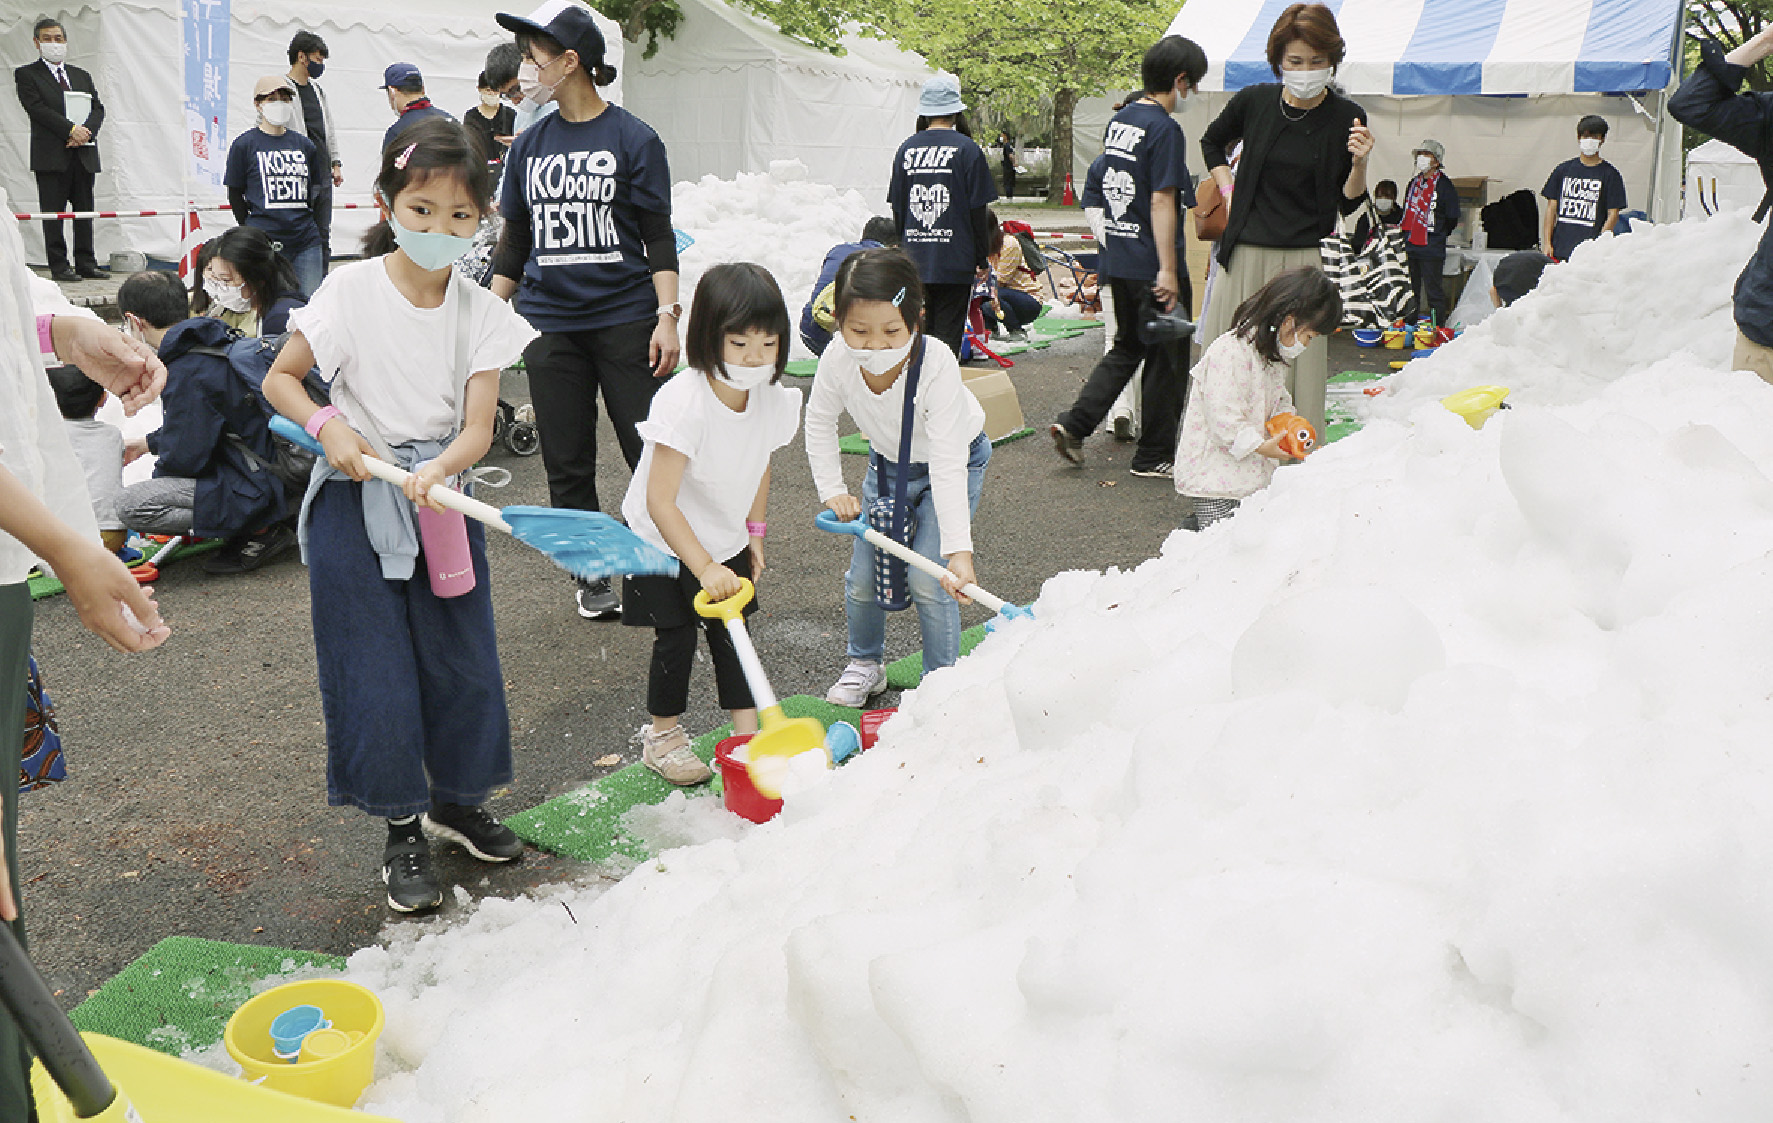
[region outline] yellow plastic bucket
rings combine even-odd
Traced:
[[[1383,346],[1388,349],[1401,349],[1405,347],[1408,333],[1400,329],[1386,329],[1381,336]]]
[[[1510,392],[1508,387],[1490,385],[1474,387],[1453,394],[1441,400],[1447,409],[1462,417],[1472,429],[1481,429],[1489,417],[1499,408]]]
[[[281,985],[254,997],[238,1009],[225,1027],[224,1042],[229,1054],[243,1069],[245,1078],[281,1092],[347,1108],[353,1106],[373,1079],[376,1042],[384,1026],[384,1010],[374,994],[360,985],[336,979],[315,979]],[[320,1060],[289,1062],[275,1056],[270,1030],[271,1022],[287,1009],[305,1004],[320,1007],[332,1027],[355,1039],[340,1053]]]

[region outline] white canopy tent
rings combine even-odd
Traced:
[[[799,159],[813,181],[859,191],[871,206],[884,210],[891,159],[898,145],[914,131],[920,85],[934,73],[918,56],[879,41],[849,37],[846,56],[834,56],[790,39],[769,23],[718,0],[681,0],[683,16],[674,39],[662,42],[656,57],[645,61],[637,48],[629,53],[628,107],[657,130],[666,144],[674,180],[695,180],[709,174],[729,179],[741,172],[767,172],[772,160]]]
[[[1682,217],[1718,212],[1726,210],[1757,207],[1766,189],[1757,162],[1734,147],[1720,140],[1711,139],[1692,149],[1687,156],[1687,185],[1682,211]]]
[[[488,0],[429,0],[425,5],[369,5],[338,0],[232,0],[225,133],[230,139],[255,123],[251,92],[257,77],[287,72],[287,45],[297,30],[310,29],[325,39],[331,55],[320,83],[329,98],[345,177],[337,201],[368,203],[379,160],[381,136],[394,118],[379,87],[384,66],[395,61],[413,62],[424,74],[428,93],[439,106],[458,115],[477,103],[475,81],[490,46],[510,38],[493,20],[499,5]],[[99,210],[180,210],[184,199],[225,204],[221,191],[193,185],[184,118],[183,32],[179,0],[105,0],[56,11],[69,33],[69,62],[91,71],[107,113],[100,140],[104,168],[95,186]],[[16,211],[36,211],[36,183],[28,169],[29,122],[11,92],[0,97],[0,181]],[[100,261],[115,249],[132,248],[167,260],[178,256],[179,218],[97,220],[95,234]],[[37,8],[10,6],[0,9],[0,62],[9,68],[36,60],[30,34]],[[350,253],[374,217],[370,210],[335,212],[333,242],[337,252]],[[33,222],[22,227],[29,254],[41,261],[41,227]],[[226,211],[201,214],[204,229],[233,225]],[[619,54],[622,42],[614,24],[601,19],[607,38]]]
[[[1620,169],[1628,190],[1628,209],[1643,209],[1659,222],[1679,217],[1680,129],[1665,117],[1665,102],[1675,85],[1680,0],[1329,0],[1349,50],[1336,79],[1369,113],[1377,144],[1368,184],[1389,178],[1403,185],[1413,173],[1411,150],[1426,137],[1443,142],[1449,176],[1486,176],[1488,201],[1525,187],[1537,195],[1554,165],[1575,155],[1575,122],[1590,112],[1608,119],[1610,130],[1602,155]],[[1201,92],[1189,98],[1178,117],[1187,136],[1191,171],[1204,174],[1197,140],[1233,91],[1273,78],[1264,54],[1267,33],[1286,4],[1279,0],[1188,0],[1169,30],[1200,43],[1211,64]],[[1112,99],[1098,97],[1079,104],[1074,126],[1077,183],[1100,147]]]

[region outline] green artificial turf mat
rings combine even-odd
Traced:
[[[58,579],[44,572],[29,577],[27,583],[33,600],[39,600],[64,593],[66,589]],[[208,539],[193,543],[183,543],[169,562],[176,562],[188,556],[205,553],[220,549],[226,542],[222,539]],[[145,556],[151,560],[165,544],[162,543],[147,543],[143,550]]]
[[[718,795],[721,790],[718,774],[707,784],[682,789],[665,780],[638,761],[574,791],[504,819],[505,824],[531,844],[563,856],[588,862],[641,861],[651,856],[644,846],[622,829],[622,815],[637,806],[661,803],[675,790],[692,797]],[[830,704],[821,699],[802,695],[781,700],[787,717],[814,717],[827,726],[842,719],[856,725],[860,711]],[[731,723],[694,739],[691,750],[705,762],[712,762],[717,742],[731,734]]]
[[[841,453],[853,455],[867,455],[872,450],[868,441],[859,431],[840,438],[839,445]],[[994,447],[1032,435],[1035,429],[1026,426],[1021,429],[1014,431],[992,441]]]
[[[309,966],[342,971],[345,960],[321,953],[229,943],[185,937],[167,937],[122,970],[72,1012],[71,1019],[79,1030],[104,1034],[176,1056],[187,1050],[205,1048],[221,1041],[228,1018],[255,993],[255,982]]]
[[[792,376],[801,377],[811,377],[815,375],[819,362],[818,358],[809,359],[791,360],[786,364],[785,373]]]
[[[922,678],[923,662],[921,651],[887,664],[886,669],[888,688],[902,690],[915,688]],[[961,632],[961,655],[969,653],[985,638],[986,630],[984,625],[978,625]]]
[[[1077,335],[1092,329],[1098,329],[1104,326],[1103,321],[1094,319],[1073,319],[1042,316],[1026,326],[1028,330],[1044,334],[1068,337]]]
[[[1359,383],[1375,381],[1388,377],[1387,373],[1353,370],[1341,372],[1330,377],[1327,381],[1328,385]]]
[[[1357,431],[1362,427],[1362,423],[1348,407],[1338,402],[1331,401],[1326,404],[1324,444],[1333,443]]]

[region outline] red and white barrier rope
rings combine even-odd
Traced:
[[[1030,236],[1039,239],[1096,241],[1095,235],[1087,232],[1033,232]]]
[[[194,205],[179,209],[161,210],[88,211],[38,212],[14,213],[13,217],[19,221],[38,221],[80,219],[100,219],[163,217],[183,217],[192,213],[226,212],[231,208],[225,204],[212,205]],[[333,203],[333,210],[374,209],[375,203]]]

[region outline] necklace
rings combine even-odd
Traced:
[[[1316,106],[1304,107],[1296,117],[1289,112],[1284,90],[1279,94],[1279,101],[1283,116],[1289,121],[1295,122],[1302,121]]]

